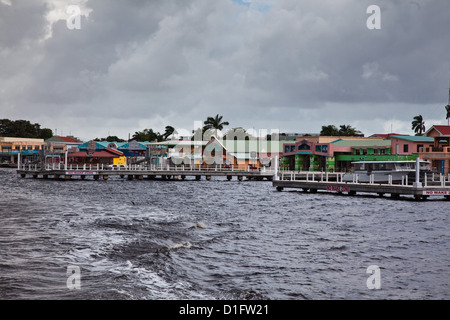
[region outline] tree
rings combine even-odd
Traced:
[[[320,136],[337,136],[339,135],[339,131],[336,126],[332,125],[327,125],[329,126],[322,126],[322,129],[320,133]]]
[[[177,133],[177,132],[174,127],[170,126],[166,126],[165,129],[165,131],[163,135],[162,135],[164,139],[166,139],[170,136],[176,133]]]
[[[448,121],[448,125],[450,125],[450,100],[449,103],[446,107],[445,105],[446,111],[446,118]]]
[[[116,142],[125,142],[125,140],[121,139],[116,136],[109,136],[105,138],[95,138],[94,141],[99,141]]]
[[[53,135],[53,133],[51,129],[47,128],[44,128],[40,130],[40,133],[39,138],[46,140],[52,137]]]
[[[32,124],[27,120],[17,120],[13,121],[8,119],[0,119],[0,136],[15,137],[26,138],[47,139],[53,136],[52,130],[47,128],[41,129],[40,124],[36,123]]]
[[[222,130],[224,126],[230,125],[229,124],[229,122],[225,121],[222,122],[222,120],[223,116],[219,116],[219,114],[218,114],[214,117],[207,117],[207,119],[208,120],[204,121],[204,131],[213,129],[217,131],[218,130]]]
[[[340,136],[365,136],[360,132],[362,131],[357,130],[351,126],[349,125],[341,125],[338,133],[339,133]]]
[[[425,130],[425,123],[423,119],[422,115],[418,115],[413,118],[412,125],[412,129],[416,134],[417,135],[422,135]]]
[[[163,141],[163,135],[158,132],[154,132],[153,129],[145,129],[142,131],[134,132],[136,133],[132,136],[132,140],[141,141],[139,142],[150,141]]]

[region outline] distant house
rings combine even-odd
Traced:
[[[446,174],[450,173],[450,126],[446,125],[434,125],[426,131],[425,136],[432,139],[432,143],[428,146],[421,147],[419,151],[419,155],[421,159],[431,161],[432,168],[433,170],[442,174]]]
[[[330,136],[310,137],[303,137],[293,144],[284,144],[284,152],[280,164],[280,170],[309,171],[347,171],[352,169],[352,162],[365,160],[366,161],[396,161],[415,160],[418,155],[418,149],[430,142],[429,138],[387,134],[383,135],[374,135],[370,137],[334,137]]]
[[[430,137],[422,136],[401,136],[393,135],[390,137],[392,146],[392,153],[398,155],[405,155],[418,154],[420,149],[424,147],[429,147],[433,145],[434,139]]]
[[[283,150],[282,146],[284,142],[261,139],[239,140],[222,140],[214,136],[208,141],[195,141],[197,140],[156,142],[148,144],[148,156],[151,160],[153,164],[159,164],[168,159],[170,165],[178,164],[182,164],[197,168],[200,167],[214,167],[218,166],[239,169],[258,168],[271,165],[274,158],[280,156]]]
[[[0,163],[5,162],[12,163],[16,163],[18,158],[18,154],[20,153],[22,157],[27,156],[31,156],[36,155],[42,152],[45,148],[45,143],[43,139],[24,138],[10,137],[0,137]]]
[[[59,149],[60,150],[62,145],[64,145],[63,149],[69,151],[67,152],[72,152],[77,151],[78,146],[79,146],[84,143],[80,140],[74,137],[70,136],[54,136],[44,141],[48,144],[47,145],[51,150],[55,149]]]
[[[146,153],[148,142],[139,142],[135,141],[125,142],[119,142],[97,141],[92,140],[79,145],[78,148],[81,151],[85,151],[91,148],[100,151],[108,148],[117,150],[122,152],[124,156],[129,158],[144,157]]]
[[[116,164],[119,159],[123,156],[122,152],[114,149],[108,148],[100,150],[96,151],[98,150],[79,151],[68,154],[68,165],[82,165],[86,164],[95,165],[97,164],[102,165],[109,165]]]

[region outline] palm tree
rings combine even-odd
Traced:
[[[327,125],[329,126],[322,126],[321,133],[320,131],[320,136],[337,136],[339,135],[339,131],[336,126],[332,125]]]
[[[170,126],[166,126],[165,129],[165,131],[163,135],[164,139],[166,139],[170,136],[175,133],[177,133],[177,132],[174,127]]]
[[[416,134],[417,135],[422,135],[422,134],[425,130],[425,123],[423,119],[422,115],[418,115],[413,118],[412,125],[412,129]]]
[[[360,132],[362,131],[357,130],[351,126],[349,125],[340,125],[340,127],[339,134],[342,136],[362,136],[364,135]]]
[[[230,125],[228,124],[230,123],[226,121],[222,122],[222,120],[223,116],[219,116],[219,114],[218,114],[214,117],[207,117],[207,119],[208,120],[204,121],[204,128],[203,126],[204,131],[213,130],[215,130],[217,134],[217,129],[218,130],[222,130],[224,126]]]
[[[446,107],[445,105],[446,111],[446,118],[448,121],[448,125],[450,125],[450,100],[449,103]]]

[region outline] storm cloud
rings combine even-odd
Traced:
[[[446,123],[444,107],[447,103],[450,72],[450,37],[448,31],[449,0],[404,1],[310,0],[273,0],[269,1],[195,0],[178,1],[98,0],[73,1],[51,0],[1,0],[0,8],[0,118],[24,119],[86,139],[112,134],[124,138],[130,133],[147,128],[162,131],[167,124],[179,128],[192,129],[194,121],[204,121],[206,117],[221,114],[231,127],[278,129],[285,132],[319,132],[323,124],[351,124],[367,135],[391,131],[411,133],[410,122],[415,115],[422,114],[427,125]],[[68,29],[66,8],[70,5],[81,6],[80,29]],[[381,29],[370,30],[367,26],[369,5],[380,6]]]

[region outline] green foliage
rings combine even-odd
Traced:
[[[321,136],[352,136],[363,137],[364,135],[362,132],[356,129],[349,125],[340,125],[340,126],[339,130],[336,126],[332,125],[327,125],[329,126],[322,126],[322,129],[320,133]]]
[[[165,129],[165,131],[163,135],[162,135],[164,139],[166,139],[170,136],[175,133],[177,133],[177,132],[174,127],[170,126],[166,126]]]
[[[159,142],[164,140],[164,139],[163,135],[158,132],[154,132],[153,129],[144,129],[143,131],[139,131],[137,132],[132,136],[132,140],[137,140],[135,141],[142,142],[148,141],[150,142],[157,141]]]
[[[337,136],[339,135],[339,131],[337,127],[333,125],[330,125],[326,126],[322,126],[322,129],[320,133],[321,136]]]
[[[116,142],[125,142],[125,140],[121,139],[116,136],[109,136],[105,138],[95,138],[94,141],[99,141]]]
[[[425,123],[422,116],[423,115],[419,115],[414,117],[412,123],[412,129],[416,134],[417,135],[422,135],[423,132],[425,132]]]
[[[43,139],[47,139],[53,136],[52,130],[47,128],[41,129],[40,124],[36,123],[33,124],[26,120],[15,120],[15,121],[7,119],[0,119],[0,136],[9,137],[32,138]]]
[[[53,134],[52,130],[48,128],[45,128],[40,130],[40,134],[39,138],[46,140],[52,137],[53,135]]]
[[[214,117],[207,117],[207,119],[208,120],[204,121],[204,131],[213,129],[214,130],[222,130],[224,126],[230,125],[228,124],[230,123],[226,121],[222,121],[223,117],[224,116],[219,116],[219,114],[218,114]]]

